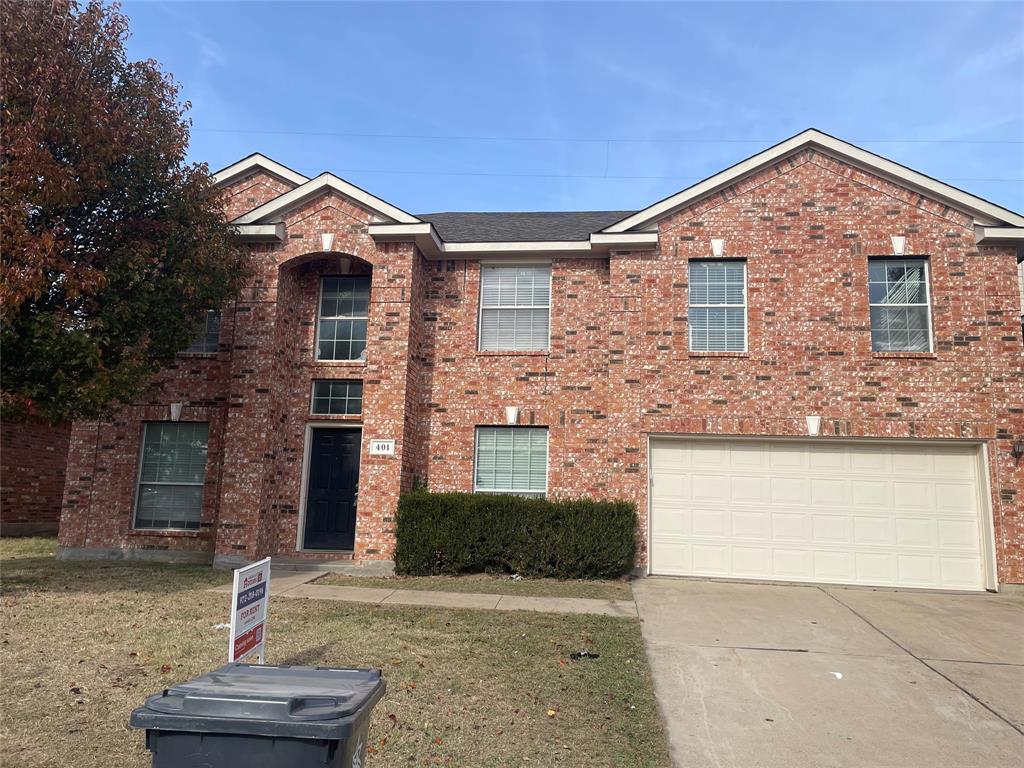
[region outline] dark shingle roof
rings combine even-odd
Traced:
[[[634,213],[634,211],[581,211],[577,212],[453,212],[418,214],[417,218],[433,224],[442,240],[449,242],[555,241],[574,241],[587,240],[590,235]]]

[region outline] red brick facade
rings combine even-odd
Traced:
[[[70,424],[52,425],[29,423],[5,423],[0,426],[0,522],[0,533],[7,535],[53,534],[57,532],[61,512],[70,429]]]
[[[428,259],[410,242],[376,243],[367,230],[373,214],[332,190],[287,210],[284,242],[250,245],[258,276],[249,290],[223,312],[220,353],[208,358],[182,357],[135,406],[123,409],[112,423],[74,425],[60,542],[67,554],[111,551],[236,562],[264,556],[324,557],[298,550],[306,430],[309,423],[345,419],[363,425],[356,562],[390,559],[395,503],[401,491],[423,481],[433,490],[473,490],[474,427],[504,423],[507,404],[521,407],[519,423],[548,426],[550,495],[627,498],[636,502],[646,529],[649,434],[806,436],[805,415],[822,414],[824,435],[868,438],[965,439],[985,442],[999,582],[1024,582],[1024,465],[1010,454],[1015,440],[1024,440],[1024,372],[1015,248],[977,245],[971,216],[809,148],[660,220],[655,250],[615,252],[602,258],[552,258],[551,345],[546,353],[485,353],[477,351],[480,259]],[[198,532],[142,532],[131,529],[142,421],[166,419],[170,402],[184,402],[183,419],[209,421],[210,437],[202,527]],[[867,257],[892,253],[891,234],[908,237],[908,252],[929,257],[935,351],[927,354],[881,354],[870,351]],[[710,237],[726,239],[726,257],[744,257],[748,266],[748,353],[702,354],[687,351],[687,261],[708,256]],[[366,363],[315,363],[314,340],[319,278],[348,270],[373,275]],[[364,381],[362,417],[310,417],[310,382],[324,377]],[[257,174],[226,189],[233,216],[288,189],[280,181]],[[369,455],[368,438],[395,439],[395,456]],[[322,251],[322,232],[336,234],[330,254]]]

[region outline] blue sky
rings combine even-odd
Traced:
[[[128,2],[123,7],[133,23],[129,51],[134,58],[154,58],[176,76],[193,108],[192,157],[217,169],[257,150],[309,176],[327,169],[412,213],[448,210],[639,209],[809,126],[818,128],[1017,211],[1024,211],[1024,3],[679,3],[452,3]]]

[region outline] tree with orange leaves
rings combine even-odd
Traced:
[[[113,403],[130,400],[158,368],[167,363],[194,338],[206,310],[221,306],[238,292],[246,274],[244,253],[234,243],[205,165],[186,162],[190,126],[177,84],[152,61],[129,61],[124,48],[129,22],[116,6],[99,2],[0,0],[0,341],[0,384],[4,419],[35,418],[53,421],[101,415]]]

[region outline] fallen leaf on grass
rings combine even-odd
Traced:
[[[557,712],[555,709],[548,709],[546,713],[549,718],[553,718],[556,716]]]
[[[169,664],[163,664],[160,668],[161,673],[168,673],[172,671],[172,666]]]

